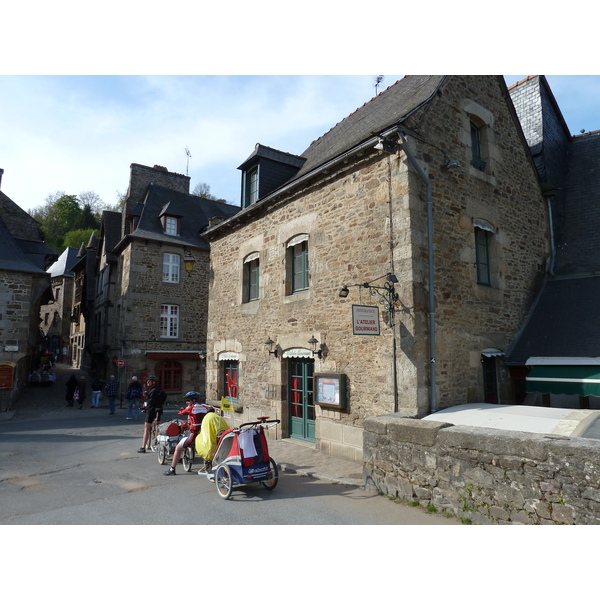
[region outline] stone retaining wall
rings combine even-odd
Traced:
[[[430,510],[449,513],[465,521],[482,524],[600,524],[600,445],[596,441],[565,437],[461,426],[407,418],[395,414],[366,419],[364,426],[364,478],[368,489],[376,489],[384,494],[417,502]]]

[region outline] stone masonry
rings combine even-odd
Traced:
[[[454,426],[444,423],[411,419],[396,414],[367,419],[364,424],[364,477],[368,489],[376,489],[383,494],[417,503],[429,509],[451,514],[467,522],[482,524],[600,524],[600,448],[596,441],[552,435],[544,435],[462,426]]]

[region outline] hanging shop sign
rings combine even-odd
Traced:
[[[380,335],[379,312],[379,308],[375,306],[352,305],[353,333],[355,335]]]

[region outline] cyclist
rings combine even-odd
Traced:
[[[187,415],[188,421],[182,426],[189,429],[189,433],[181,439],[175,448],[171,465],[169,469],[163,474],[168,476],[172,475],[176,475],[176,467],[185,448],[191,445],[200,431],[202,421],[205,415],[209,412],[214,412],[214,408],[208,405],[199,403],[200,394],[194,391],[190,391],[185,395],[186,407],[181,409],[178,414],[182,416]]]
[[[142,447],[138,451],[138,453],[145,453],[153,423],[155,419],[159,422],[163,411],[163,407],[166,396],[165,392],[160,388],[154,375],[150,375],[147,379],[146,383],[147,387],[145,402],[146,414],[146,418],[144,426],[144,430]]]

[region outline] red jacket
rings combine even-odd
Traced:
[[[182,409],[177,413],[182,416],[187,414],[188,420],[185,425],[188,425],[191,432],[196,433],[200,431],[201,424],[202,420],[206,413],[213,412],[213,408],[204,404],[195,403]]]

